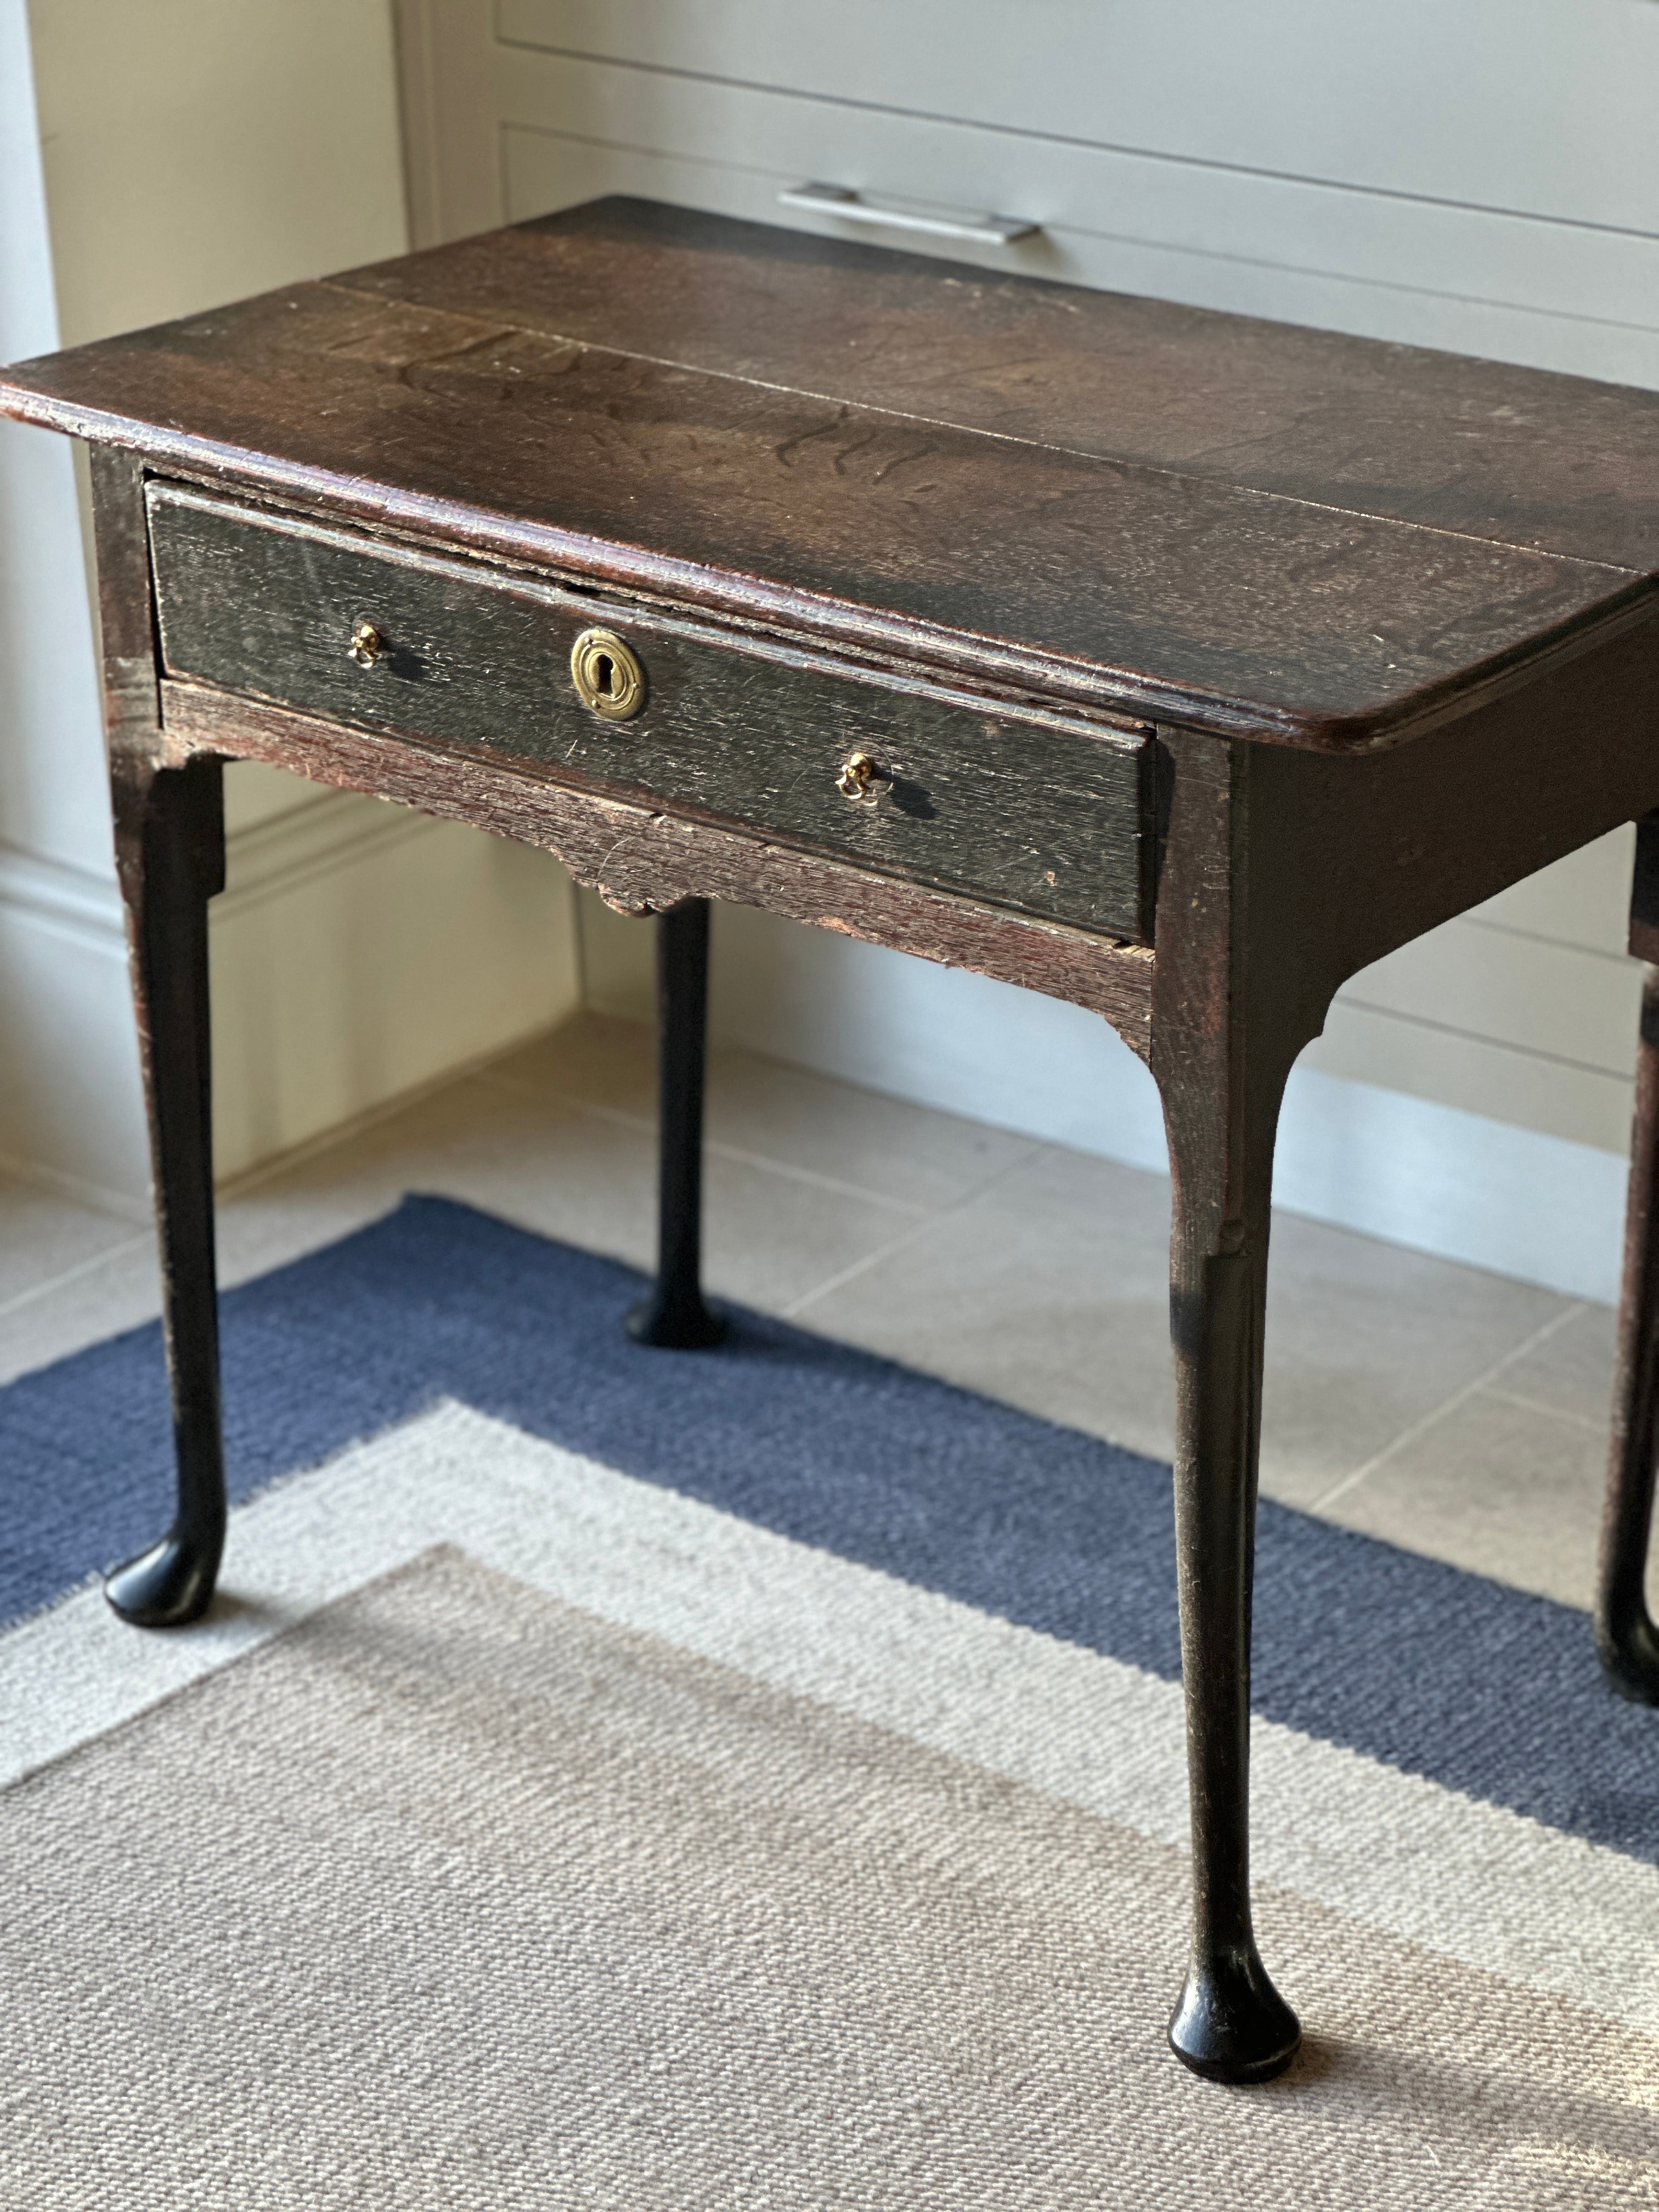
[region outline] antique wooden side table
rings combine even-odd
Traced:
[[[696,1248],[707,900],[729,898],[1027,985],[1096,1009],[1151,1066],[1164,1102],[1175,1187],[1170,1306],[1179,1382],[1176,1495],[1195,1892],[1193,1963],[1169,2033],[1188,2065],[1231,2081],[1267,2079],[1290,2060],[1299,2030],[1256,1954],[1246,1874],[1250,1597],[1271,1160],[1282,1085],[1342,981],[1376,957],[1659,802],[1659,396],[968,269],[615,199],[7,371],[0,408],[93,442],[109,757],[152,1124],[179,1468],[178,1518],[161,1545],[111,1578],[117,1611],[148,1626],[187,1621],[210,1600],[224,1529],[212,1242],[205,907],[222,879],[222,762],[255,758],[546,846],[618,908],[663,916],[665,1255],[647,1339],[706,1341]],[[1607,1668],[1626,1694],[1659,1699],[1659,1642],[1642,1599],[1654,1449],[1659,994],[1644,1017],[1625,1342],[1599,1631]],[[1633,949],[1659,957],[1659,837],[1643,833]]]

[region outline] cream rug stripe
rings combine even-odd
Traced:
[[[1305,2009],[1310,2045],[1292,2074],[1262,2091],[1228,2092],[1192,2080],[1158,2034],[1185,1943],[1186,1876],[1180,1852],[1045,1795],[556,1600],[443,1550],[343,1601],[13,1788],[5,1825],[9,2004],[0,2009],[1,2203],[44,2212],[140,2204],[216,2212],[1236,2212],[1239,2206],[1401,2212],[1642,2212],[1659,2192],[1659,2042],[1281,1892],[1263,1898],[1272,1954]]]
[[[265,1494],[233,1516],[226,1617],[182,1637],[140,1637],[112,1620],[97,1593],[78,1595],[0,1644],[3,1772],[16,1777],[100,1734],[434,1543],[447,1542],[563,1601],[1107,1817],[1161,1844],[1185,1848],[1186,1802],[1179,1687],[1132,1668],[780,1536],[450,1404]],[[1287,1729],[1257,1721],[1254,1740],[1257,1879],[1466,1963],[1658,2033],[1659,1869]]]

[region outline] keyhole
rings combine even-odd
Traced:
[[[636,714],[645,704],[646,680],[644,670],[629,644],[611,632],[591,629],[580,635],[572,649],[571,667],[573,680],[579,696],[592,710],[608,720],[621,721]]]

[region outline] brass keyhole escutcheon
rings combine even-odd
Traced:
[[[602,717],[620,721],[639,714],[646,700],[646,680],[643,667],[629,647],[616,635],[600,629],[589,629],[578,636],[572,651],[571,665],[574,684],[585,705]]]
[[[845,761],[836,779],[836,789],[850,801],[870,807],[876,806],[891,787],[891,779],[868,755],[860,750],[853,752]]]
[[[355,626],[346,649],[348,657],[362,668],[371,668],[384,656],[385,640],[376,625],[367,620],[359,620]]]

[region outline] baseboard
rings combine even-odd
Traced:
[[[120,902],[112,878],[9,848],[0,848],[0,1152],[8,1169],[72,1198],[129,1214],[148,1197],[149,1162]]]
[[[252,823],[229,840],[227,890],[212,908],[216,1162],[222,1182],[244,1176],[320,1139],[349,1128],[478,1060],[554,1025],[579,1005],[578,967],[568,877],[546,853],[360,796],[344,793]]]
[[[71,936],[89,949],[125,959],[125,927],[123,910],[112,865],[101,873],[11,846],[0,844],[0,906],[27,917],[37,925]]]
[[[569,879],[549,854],[359,796],[319,793],[237,830],[228,841],[228,889],[211,908],[216,1157],[222,1177],[240,1176],[555,1024],[580,1003]],[[149,1173],[120,901],[112,877],[0,847],[0,1160],[35,1181],[123,1213],[147,1206]]]
[[[738,908],[717,909],[711,1024],[714,1036],[874,1090],[1158,1173],[1167,1173],[1167,1152],[1158,1095],[1147,1070],[1097,1016],[1027,992]],[[1374,1085],[1302,1066],[1291,1077],[1280,1125],[1274,1203],[1285,1211],[1578,1297],[1610,1303],[1617,1297],[1626,1164],[1625,1156]],[[583,948],[588,1003],[636,1019],[649,1016],[649,933],[583,900]]]
[[[1292,1075],[1282,1118],[1275,1177],[1275,1202],[1286,1210],[1578,1297],[1613,1304],[1619,1292],[1627,1158],[1375,1085],[1301,1068]]]
[[[362,801],[305,807],[233,841],[234,887],[216,908],[215,1007],[222,1173],[237,1176],[365,1117],[574,1011],[581,985],[564,876],[544,855]],[[715,1036],[870,1088],[1159,1173],[1167,1170],[1161,1115],[1148,1073],[1096,1016],[1030,994],[737,908],[719,910],[712,1023]],[[1626,1164],[1623,1156],[1364,1082],[1304,1067],[1292,1077],[1281,1126],[1274,1200],[1288,1211],[1581,1297],[1611,1302],[1617,1295]],[[0,848],[0,1166],[124,1214],[141,1209],[149,1183],[118,898],[108,878]],[[583,900],[581,963],[588,1002],[639,1018],[651,1007],[652,932]]]
[[[39,1162],[0,1152],[0,1176],[37,1188],[76,1205],[114,1215],[139,1227],[152,1227],[155,1218],[153,1202],[148,1193],[143,1196],[44,1165]]]

